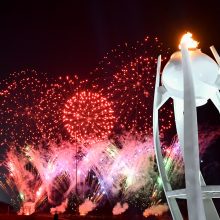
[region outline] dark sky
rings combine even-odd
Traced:
[[[39,1],[35,0],[23,1],[0,0],[0,68],[1,78],[13,71],[17,71],[28,68],[33,68],[39,71],[46,72],[56,75],[64,73],[78,73],[84,75],[88,74],[97,64],[106,52],[120,44],[126,42],[133,42],[139,40],[143,40],[146,35],[157,36],[169,47],[173,50],[176,50],[181,35],[186,31],[191,31],[200,43],[201,48],[208,53],[208,47],[214,44],[220,53],[220,1],[195,1],[177,0],[173,1],[147,0],[103,0],[97,1],[93,0],[51,1]],[[207,120],[214,121],[219,117],[218,113],[210,103],[210,108],[204,107],[199,113],[203,119],[198,119],[204,121],[204,117],[211,114]],[[219,153],[220,156],[220,150],[216,150],[213,154]],[[220,166],[217,159],[218,171],[220,171]]]
[[[99,60],[107,51],[124,42],[132,42],[138,40],[142,40],[146,35],[157,36],[169,47],[176,49],[181,35],[188,30],[194,33],[196,39],[200,41],[200,45],[206,49],[209,45],[213,44],[220,49],[220,40],[219,36],[220,26],[219,18],[220,12],[220,4],[216,1],[186,1],[182,0],[168,1],[145,0],[141,1],[137,0],[103,0],[97,1],[93,0],[51,1],[20,1],[0,0],[0,60],[1,74],[6,74],[10,72],[27,68],[34,68],[39,71],[47,72],[52,74],[75,73],[86,74],[96,66]]]

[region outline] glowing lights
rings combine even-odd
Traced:
[[[37,126],[41,132],[43,137],[52,139],[56,139],[60,134],[64,138],[68,139],[69,137],[63,125],[62,117],[63,113],[63,109],[66,102],[78,89],[79,91],[81,87],[85,82],[79,80],[77,74],[72,77],[68,76],[60,77],[53,82],[49,85],[47,90],[42,96],[38,106],[38,110],[36,116],[36,120]]]
[[[48,80],[44,73],[42,77],[34,71],[15,73],[1,83],[0,100],[0,126],[1,144],[6,143],[11,147],[7,154],[5,166],[9,173],[5,175],[6,183],[0,182],[0,187],[6,191],[20,208],[21,213],[32,214],[32,207],[36,210],[44,203],[58,205],[65,201],[75,204],[76,200],[82,202],[87,199],[97,206],[109,198],[117,198],[121,194],[132,203],[145,208],[160,201],[161,186],[157,182],[158,173],[155,171],[154,156],[151,138],[152,132],[152,112],[156,62],[158,53],[164,52],[166,60],[167,51],[156,37],[151,40],[148,36],[144,41],[137,42],[133,45],[125,44],[114,49],[105,57],[89,80],[82,80],[77,75],[65,76]],[[160,122],[162,131],[168,130],[171,126],[172,113],[168,107],[162,109]],[[171,159],[166,161],[168,169],[175,177],[181,168],[172,169],[175,165],[177,155],[172,154],[172,148],[169,152]],[[136,202],[140,199],[142,201],[140,205]]]
[[[14,142],[22,146],[29,143],[36,143],[43,138],[48,138],[51,140],[62,139],[74,141],[89,142],[89,139],[98,141],[118,132],[130,131],[144,135],[152,133],[152,110],[155,73],[154,75],[158,53],[165,53],[164,59],[166,59],[167,51],[159,41],[158,38],[152,38],[146,37],[144,41],[139,41],[132,45],[126,44],[119,46],[111,51],[104,58],[91,76],[91,80],[81,80],[77,75],[65,76],[53,79],[48,79],[45,74],[38,74],[34,71],[29,70],[11,74],[9,78],[2,81],[0,95],[0,106],[1,110],[0,115],[0,143]],[[171,119],[172,113],[167,107],[161,110],[161,126],[162,132],[172,127]]]
[[[94,141],[98,141],[108,137],[114,125],[114,118],[115,120],[113,109],[112,111],[111,103],[107,101],[107,99],[97,93],[87,92],[89,91],[82,91],[84,92],[79,92],[69,99],[65,105],[63,112],[63,119],[64,125],[72,137],[79,141],[86,142],[90,140]]]
[[[152,38],[146,37],[144,41],[139,41],[133,44],[127,44],[119,45],[108,53],[107,54],[93,73],[96,78],[95,82],[97,86],[103,89],[109,100],[113,101],[113,107],[117,121],[115,127],[119,130],[133,131],[133,133],[146,134],[152,134],[152,125],[153,99],[156,64],[158,54],[162,53],[164,60],[166,60],[167,50],[157,38]],[[172,127],[171,119],[172,113],[168,107],[161,109],[161,130],[164,131]],[[103,84],[107,88],[102,88]]]
[[[19,195],[22,201],[23,199],[24,201],[25,197],[24,194],[21,192],[20,191]]]
[[[130,171],[125,170],[125,174],[127,175],[126,183],[126,187],[128,187],[132,185],[134,181],[135,175],[134,170],[128,170]]]
[[[0,139],[1,143],[8,142],[14,142],[23,145],[24,143],[37,141],[41,136],[35,122],[36,109],[43,94],[46,89],[46,84],[47,78],[45,74],[39,74],[33,70],[28,70],[26,71],[16,72],[9,75],[9,77],[1,82],[0,86],[2,90],[0,97]],[[40,80],[41,77],[44,80]]]
[[[16,169],[15,168],[12,162],[9,162],[8,165],[10,172],[11,172],[14,173],[12,172]]]
[[[36,197],[40,197],[42,194],[42,187],[41,187],[37,190],[36,194]]]
[[[13,147],[7,154],[5,164],[9,174],[5,177],[6,183],[0,182],[0,187],[12,197],[18,203],[21,213],[27,213],[24,208],[34,203],[34,209],[37,210],[40,205],[45,202],[58,205],[66,199],[77,196],[80,202],[88,199],[93,203],[97,205],[105,201],[109,198],[118,198],[121,192],[124,198],[140,207],[146,208],[158,202],[160,199],[162,189],[158,179],[158,174],[155,169],[153,145],[149,137],[147,141],[139,141],[135,135],[128,134],[118,138],[118,144],[111,142],[107,140],[93,144],[88,148],[82,145],[77,145],[81,150],[76,154],[74,147],[77,144],[63,141],[58,144],[53,142],[48,145],[46,150],[39,145],[38,147],[29,145],[28,156],[23,149],[19,155]],[[172,176],[172,180],[175,184],[181,179],[182,171],[181,163],[177,160],[180,156],[172,146],[169,149],[169,158],[164,161],[167,164],[166,168],[169,176]],[[76,158],[78,158],[78,168],[76,173],[75,164]],[[76,185],[78,189],[78,194],[74,194]],[[137,203],[140,199],[143,202]],[[27,158],[31,156],[31,161]],[[18,192],[19,197],[15,193]]]
[[[190,49],[194,49],[198,47],[199,42],[195,41],[192,37],[192,34],[189,32],[187,32],[187,33],[183,35],[180,42],[179,49],[181,49],[181,44],[186,44],[187,48]]]

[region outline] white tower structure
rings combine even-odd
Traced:
[[[207,186],[200,171],[197,116],[196,107],[206,104],[207,100],[210,99],[220,113],[220,57],[212,45],[211,50],[217,62],[217,63],[210,57],[197,49],[198,43],[192,39],[192,34],[188,33],[183,36],[180,45],[181,50],[174,53],[162,71],[161,81],[162,85],[160,87],[161,61],[161,56],[158,57],[157,69],[154,98],[153,119],[153,131],[155,151],[157,162],[163,185],[164,190],[171,213],[174,220],[182,220],[183,218],[176,200],[178,198],[187,200],[188,216],[189,220],[216,220],[220,219],[213,202],[211,198],[220,198],[220,186]],[[158,112],[161,107],[169,98],[173,99],[176,128],[181,149],[184,161],[185,173],[185,189],[173,190],[166,173],[163,160],[159,135],[159,127]]]

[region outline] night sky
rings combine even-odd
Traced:
[[[220,25],[219,21],[220,7],[217,2],[209,1],[149,1],[127,0],[123,1],[119,0],[113,1],[85,1],[81,0],[67,1],[14,1],[2,0],[0,3],[0,57],[1,75],[14,71],[18,71],[27,68],[33,68],[39,71],[46,72],[53,74],[72,73],[86,74],[94,68],[106,52],[120,44],[126,42],[132,42],[144,39],[145,35],[157,36],[169,47],[175,50],[179,42],[180,36],[186,31],[191,31],[200,42],[200,46],[206,51],[210,45],[214,44],[216,48],[220,48],[220,40],[219,35]]]
[[[219,20],[220,10],[220,1],[186,1],[182,0],[168,1],[145,0],[141,1],[137,0],[103,0],[97,1],[93,0],[51,1],[18,1],[0,0],[0,67],[1,79],[6,77],[10,72],[23,70],[29,68],[42,72],[46,72],[51,75],[56,75],[76,73],[80,75],[87,76],[96,66],[101,58],[111,49],[125,42],[134,42],[138,40],[143,40],[146,35],[152,36],[156,36],[168,46],[173,51],[177,50],[178,44],[181,36],[184,32],[188,31],[192,32],[196,40],[198,40],[203,51],[211,55],[209,50],[209,46],[214,45],[220,54],[220,24]],[[211,151],[205,155],[204,160],[207,179],[210,184],[220,184],[220,178],[216,173],[220,174],[220,152],[219,139],[210,147]],[[199,123],[210,128],[219,126],[220,121],[220,117],[217,111],[211,103],[198,110],[198,117]]]

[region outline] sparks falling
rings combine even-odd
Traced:
[[[27,71],[16,72],[9,75],[9,77],[1,82],[0,101],[0,132],[1,144],[4,143],[15,142],[15,143],[23,145],[24,143],[37,141],[41,136],[40,132],[36,124],[36,114],[38,105],[41,98],[47,88],[47,76],[44,74],[38,74],[36,71],[32,70],[31,71],[27,70]]]
[[[166,61],[167,57],[168,51],[158,39],[159,38],[152,38],[146,37],[144,41],[137,41],[136,44],[130,44],[126,43],[122,45],[118,45],[117,48],[112,50],[106,55],[92,74],[96,77],[95,82],[97,86],[103,89],[109,100],[113,101],[113,105],[116,116],[117,122],[115,125],[116,130],[120,129],[121,130],[133,131],[135,133],[143,134],[147,133],[148,135],[152,133],[152,124],[153,100],[156,64],[158,54],[163,54],[162,58]],[[171,128],[172,125],[171,120],[173,114],[169,107],[161,108],[161,132],[165,131]],[[101,87],[104,85],[105,88]]]

